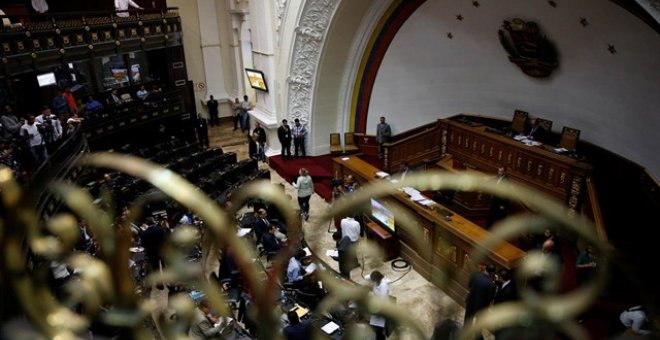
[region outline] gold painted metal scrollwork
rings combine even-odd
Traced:
[[[151,339],[144,325],[154,308],[153,304],[137,295],[127,267],[129,242],[128,227],[136,217],[139,206],[132,207],[130,215],[118,217],[96,206],[88,192],[72,184],[56,182],[37,190],[49,190],[59,197],[72,213],[59,213],[44,224],[39,221],[26,193],[15,182],[9,169],[0,170],[0,192],[5,212],[0,224],[0,238],[6,249],[2,264],[2,285],[11,285],[28,317],[39,333],[49,338],[70,339],[81,337],[92,322],[100,322],[123,329],[129,338]],[[596,238],[592,223],[581,216],[568,217],[568,208],[556,201],[522,186],[499,186],[480,177],[442,173],[411,174],[396,184],[384,181],[371,183],[335,202],[316,227],[327,225],[336,216],[343,216],[371,198],[398,194],[400,188],[410,186],[422,190],[442,190],[480,191],[523,203],[539,215],[510,217],[493,226],[489,238],[461,258],[455,246],[443,246],[437,249],[454,264],[460,261],[464,266],[482,261],[489,251],[504,241],[531,230],[540,231],[550,225],[558,225],[597,247],[601,255],[597,277],[579,289],[563,294],[551,289],[541,292],[527,289],[522,292],[522,300],[495,306],[479,314],[475,324],[466,326],[460,336],[465,339],[471,338],[482,329],[495,330],[535,322],[548,324],[574,338],[581,338],[585,332],[572,320],[595,300],[606,282],[611,247]],[[260,275],[264,271],[251,260],[256,257],[253,247],[235,235],[234,212],[252,198],[261,198],[273,203],[284,213],[293,241],[273,262],[273,271],[282,273],[294,247],[302,240],[302,230],[293,205],[277,186],[263,182],[248,183],[232,194],[232,208],[224,211],[199,190],[175,173],[139,158],[111,153],[99,153],[84,157],[85,166],[113,169],[147,181],[171,199],[188,208],[205,222],[204,237],[208,237],[210,249],[219,249],[219,243],[231,247],[242,276],[256,304],[261,339],[277,338],[278,315],[273,314],[278,275],[269,276],[264,282]],[[398,326],[397,331],[415,338],[427,338],[415,317],[387,299],[373,297],[367,288],[338,279],[325,270],[318,272],[329,292],[316,312],[328,311],[342,303],[353,300],[362,312],[380,314]],[[205,292],[212,304],[225,314],[229,313],[221,288],[204,279],[203,273],[187,266],[181,249],[190,246],[199,237],[193,230],[181,228],[168,239],[167,268],[146,278],[148,283],[190,281]],[[81,278],[74,287],[73,301],[83,306],[81,314],[73,312],[65,301],[57,300],[40,277],[26,270],[24,242],[34,254],[46,259],[66,263],[81,270]],[[517,278],[521,283],[542,270],[544,282],[553,283],[559,275],[555,264],[532,251],[520,264]],[[189,300],[177,297],[170,302],[181,318],[173,322],[161,324],[164,338],[185,338],[194,307]],[[397,222],[419,251],[432,254],[429,230],[421,231],[408,211],[394,206]],[[78,237],[76,219],[85,219],[101,244],[97,257],[72,253],[68,250]],[[434,281],[442,288],[461,270],[456,265],[443,268],[442,277]],[[311,248],[321,250],[316,240],[306,240]],[[353,335],[359,339],[365,335],[356,331]]]

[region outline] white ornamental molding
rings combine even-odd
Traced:
[[[276,1],[277,7],[277,16],[276,27],[276,31],[279,31],[285,11],[287,0],[278,0]]]
[[[340,0],[306,0],[303,11],[296,30],[293,56],[289,75],[287,79],[289,85],[288,104],[290,120],[299,119],[306,126],[310,120],[312,97],[320,55],[329,25]]]

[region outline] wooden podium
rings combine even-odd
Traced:
[[[367,239],[372,240],[379,244],[383,248],[385,255],[385,261],[389,261],[394,259],[399,256],[399,243],[397,237],[388,230],[383,228],[375,222],[369,220],[365,220],[366,224],[366,233]]]

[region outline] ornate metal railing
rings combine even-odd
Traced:
[[[0,267],[2,289],[16,296],[35,331],[49,338],[70,339],[83,336],[92,321],[121,329],[126,338],[153,338],[143,324],[154,309],[153,303],[137,294],[128,271],[129,226],[137,217],[144,200],[138,199],[128,215],[119,218],[95,204],[88,192],[66,181],[43,181],[24,192],[16,183],[9,169],[0,170],[0,196],[4,209],[0,226],[0,243],[5,251]],[[497,305],[479,314],[475,324],[465,326],[461,333],[462,338],[471,338],[484,328],[492,332],[509,327],[545,327],[578,339],[588,337],[576,318],[598,297],[607,282],[609,262],[614,250],[594,234],[591,220],[573,214],[563,205],[527,188],[513,185],[504,188],[476,177],[435,173],[407,177],[399,183],[377,182],[337,201],[314,228],[324,226],[336,215],[343,216],[371,198],[396,194],[399,187],[412,186],[422,190],[477,190],[524,202],[540,214],[510,217],[494,229],[490,237],[472,251],[473,263],[479,263],[486,251],[515,236],[532,230],[539,232],[549,226],[559,226],[564,233],[571,233],[595,246],[600,255],[596,276],[584,286],[563,294],[558,291],[559,265],[533,250],[517,269],[516,279],[523,288],[520,301]],[[239,189],[231,198],[233,204],[224,210],[177,174],[136,157],[111,153],[85,155],[78,164],[115,170],[143,179],[180,204],[188,208],[205,222],[204,236],[210,245],[230,247],[247,288],[255,303],[260,339],[278,338],[279,315],[273,312],[277,303],[279,280],[293,249],[302,243],[300,219],[295,216],[295,208],[279,187],[268,183],[251,183]],[[235,234],[234,212],[255,196],[271,202],[283,213],[290,231],[290,246],[274,258],[271,273],[263,280],[263,269],[256,266],[254,249]],[[322,313],[352,300],[361,312],[384,315],[403,337],[427,338],[416,318],[388,300],[370,295],[368,288],[352,284],[322,270],[318,273],[329,293],[314,313]],[[228,305],[221,288],[204,279],[200,268],[188,264],[182,251],[196,241],[196,234],[191,228],[176,229],[168,241],[166,255],[167,268],[146,278],[148,284],[168,282],[193,282],[222,313],[229,315]],[[80,279],[71,283],[72,300],[58,301],[41,277],[26,270],[22,252],[24,241],[34,253],[42,258],[66,263],[79,270]],[[163,338],[184,338],[195,307],[187,296],[175,296],[169,303],[180,318],[173,321],[156,320]],[[42,222],[28,198],[33,192],[51,192],[69,208]],[[79,236],[76,219],[85,219],[101,246],[96,257],[69,251]],[[396,209],[398,225],[423,249],[423,236],[405,209]],[[356,322],[343,325],[351,338],[364,338],[369,330]],[[457,273],[451,267],[434,274],[441,286]],[[542,281],[537,291],[525,283],[533,278]],[[377,253],[377,245],[367,243],[366,252],[371,256]],[[78,313],[70,309],[70,305],[82,305]],[[311,248],[320,250],[314,240],[308,240]]]

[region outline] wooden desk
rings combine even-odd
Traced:
[[[424,245],[415,245],[411,234],[403,228],[397,228],[397,237],[399,241],[401,257],[409,261],[420,274],[433,283],[438,284],[444,267],[456,269],[457,273],[447,288],[447,293],[459,303],[463,303],[468,291],[467,284],[471,273],[476,269],[476,265],[470,259],[470,254],[475,247],[479,247],[482,242],[490,236],[489,232],[447,208],[437,203],[429,208],[412,201],[404,192],[391,196],[392,200],[397,202],[413,216],[415,225],[422,235]],[[371,181],[377,178],[376,174],[379,170],[368,163],[357,157],[339,157],[333,159],[335,172],[343,176],[347,174],[353,174],[357,180],[363,183]],[[493,249],[488,251],[488,257],[491,262],[502,268],[511,269],[525,256],[525,252],[509,243],[504,243]],[[455,214],[448,220],[438,212],[444,209]]]
[[[384,248],[385,258],[386,261],[393,260],[399,256],[399,243],[397,237],[387,230],[383,228],[376,223],[372,221],[367,221],[366,226],[366,234],[367,238],[373,240]]]
[[[569,208],[573,210],[579,210],[586,178],[590,174],[592,167],[583,161],[549,151],[542,147],[527,146],[520,142],[505,136],[487,131],[484,125],[471,126],[449,119],[442,119],[440,131],[444,141],[442,154],[451,154],[455,159],[475,169],[489,173],[495,173],[498,166],[506,165],[509,179],[528,185],[566,202]],[[462,115],[469,120],[470,115]]]
[[[473,220],[481,218],[486,218],[489,212],[492,195],[484,193],[480,191],[456,191],[452,203],[452,208],[463,216]],[[479,171],[465,167],[461,167],[461,163],[453,158],[452,155],[447,154],[442,159],[434,164],[441,170],[456,174],[462,174],[464,173],[477,176],[489,177],[495,179],[495,175],[489,175]]]

